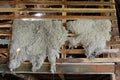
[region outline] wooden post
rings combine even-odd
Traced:
[[[115,67],[116,67],[116,69],[115,73],[116,75],[115,74],[116,79],[116,80],[120,80],[120,63],[117,63]]]
[[[116,80],[115,74],[113,74],[115,73],[111,74],[111,80]]]
[[[66,19],[64,17],[62,20],[63,26],[66,26]],[[61,58],[65,58],[64,59],[66,58],[66,53],[61,53]],[[62,14],[62,16],[66,16],[67,15],[66,12],[63,11]],[[64,50],[66,49],[66,45],[64,44],[62,47],[63,51]],[[67,6],[65,4],[62,4],[62,9],[63,9]],[[67,0],[62,0],[63,3],[67,2],[65,1]]]

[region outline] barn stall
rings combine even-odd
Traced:
[[[68,80],[72,79],[72,80],[76,79],[87,80],[90,76],[94,80],[111,80],[109,79],[116,80],[118,78],[119,68],[119,61],[120,63],[119,54],[119,34],[117,21],[115,1],[113,0],[55,0],[26,0],[1,0],[0,3],[0,64],[1,62],[0,69],[1,75],[6,74],[5,76],[1,76],[1,78],[7,78],[11,76],[7,74],[11,74],[15,73],[17,75],[10,75],[16,78],[29,79],[29,77],[34,80],[38,79],[45,80],[53,79],[54,80]],[[105,37],[106,34],[109,37]],[[59,57],[59,59],[55,58]],[[30,75],[35,74],[37,75]]]

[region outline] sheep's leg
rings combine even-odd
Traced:
[[[94,49],[95,51],[94,46],[90,46],[86,48],[86,54],[84,54],[88,57],[86,58],[93,59],[96,57],[92,54],[94,54]]]
[[[56,62],[56,57],[53,55],[54,56],[50,55],[52,56],[48,56],[48,59],[51,65],[50,70],[52,73],[56,72],[56,66],[55,68]]]
[[[57,51],[53,49],[52,49],[50,54],[48,55],[48,59],[51,65],[51,69],[49,70],[53,73],[56,72],[56,58],[59,58],[59,55]]]
[[[40,68],[44,62],[44,61],[46,57],[46,55],[44,53],[43,55],[39,55],[36,60],[37,61],[33,61],[32,65],[33,63],[32,71],[34,72],[40,69]]]

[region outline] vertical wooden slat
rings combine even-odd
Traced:
[[[111,80],[116,80],[115,74],[111,74]]]
[[[63,9],[66,8],[65,1],[66,3],[66,0],[62,0],[62,2],[65,4],[62,4],[62,7]],[[66,18],[62,19],[63,26],[66,26],[66,19],[64,19]],[[66,53],[62,53],[61,55],[62,56],[60,57],[65,59],[66,57]],[[66,16],[67,14],[67,13],[63,11],[62,14],[62,16]],[[67,49],[66,48],[65,43],[62,47],[63,50]]]
[[[15,2],[14,8],[18,8],[18,0],[14,0]],[[17,18],[18,16],[18,12],[16,10],[14,13],[14,17]]]

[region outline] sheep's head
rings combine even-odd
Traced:
[[[10,71],[12,71],[19,67],[21,63],[19,63],[21,62],[15,59],[12,59],[11,61],[10,59],[9,66]]]
[[[22,57],[19,56],[20,52],[20,48],[16,48],[18,49],[13,53],[15,54],[11,56],[13,57],[10,58],[9,67],[11,71],[12,71],[19,67],[21,63],[21,59],[20,58]],[[12,53],[10,53],[12,54],[14,54]]]

